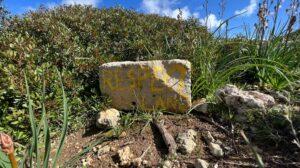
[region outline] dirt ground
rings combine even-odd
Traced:
[[[242,167],[258,167],[254,156],[249,147],[241,137],[234,137],[226,135],[224,131],[215,125],[201,119],[196,115],[164,115],[162,118],[168,131],[176,138],[177,134],[185,131],[188,129],[194,129],[197,133],[196,143],[197,145],[194,151],[188,155],[184,155],[178,154],[178,156],[174,158],[167,158],[174,163],[174,167],[194,167],[195,159],[200,158],[209,162],[211,167],[225,168]],[[135,123],[121,138],[102,143],[101,146],[110,145],[110,151],[99,156],[97,156],[97,152],[91,150],[86,154],[82,156],[72,163],[72,166],[68,165],[67,167],[83,167],[83,161],[87,162],[86,167],[97,168],[102,168],[119,167],[119,161],[116,155],[118,150],[128,145],[133,152],[134,158],[139,157],[150,145],[150,147],[144,158],[142,159],[148,162],[142,167],[160,167],[167,156],[167,149],[159,132],[155,126],[151,124],[144,128],[145,124],[143,123]],[[68,136],[61,156],[60,163],[67,161],[77,154],[82,151],[84,146],[100,138],[99,131],[95,128],[91,128],[87,129],[82,129]],[[300,155],[296,153],[287,153],[270,149],[257,149],[262,157],[266,167],[276,167],[280,168],[285,167],[300,167],[299,162],[295,162],[300,160]],[[210,152],[207,144],[204,139],[204,133],[208,131],[211,132],[214,138],[220,140],[224,146],[225,146],[232,150],[225,150],[225,155],[221,158],[214,157]]]

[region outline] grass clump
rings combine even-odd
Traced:
[[[63,111],[63,122],[61,130],[61,135],[59,139],[59,143],[54,156],[51,156],[51,151],[54,151],[51,147],[51,131],[50,127],[48,123],[49,122],[48,118],[49,114],[46,113],[45,103],[46,101],[45,92],[46,94],[46,84],[44,79],[43,82],[41,108],[41,116],[40,120],[37,119],[35,112],[37,109],[34,108],[34,103],[31,97],[27,76],[24,71],[27,102],[29,103],[27,104],[29,115],[29,121],[31,129],[31,136],[29,146],[24,149],[24,155],[18,155],[17,158],[19,161],[19,167],[44,167],[46,168],[52,165],[51,167],[56,167],[58,159],[60,157],[67,133],[68,125],[68,118],[69,110],[68,101],[65,93],[61,75],[57,69],[57,74],[59,79],[62,93],[63,105],[62,111]],[[11,167],[15,167],[17,165],[11,165],[10,160],[8,160],[7,156],[0,151],[1,158],[0,163],[1,166],[7,168]],[[51,157],[52,161],[50,161],[50,157]]]

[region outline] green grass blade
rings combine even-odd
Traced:
[[[11,168],[11,164],[9,159],[6,154],[4,154],[0,149],[0,167],[3,168]]]
[[[55,70],[57,70],[57,74],[58,74],[61,86],[63,97],[63,109],[64,115],[63,113],[64,117],[63,122],[62,134],[60,138],[60,143],[55,156],[54,158],[53,165],[52,167],[56,167],[58,157],[59,157],[62,151],[63,146],[65,139],[67,131],[68,123],[68,108],[67,99],[65,93],[63,84],[62,80],[61,75],[58,69]]]
[[[26,92],[28,93],[26,93],[28,101],[28,105],[29,115],[30,122],[32,133],[32,138],[31,147],[29,152],[30,162],[30,167],[34,166],[33,165],[33,160],[32,160],[34,156],[33,157],[34,151],[37,157],[38,155],[38,148],[37,150],[38,141],[36,125],[33,109],[32,104],[33,104],[31,98],[30,99],[30,94],[29,87],[25,71],[24,73],[25,78]]]
[[[48,118],[44,117],[44,134],[45,138],[44,139],[45,147],[44,152],[45,150],[43,161],[43,166],[44,168],[48,168],[50,155],[51,147],[50,136],[50,132],[48,124],[47,119]]]
[[[45,89],[46,85],[44,75],[43,73],[43,85],[42,102],[42,118],[40,123],[40,127],[42,122],[43,123],[44,137],[44,151],[43,166],[44,168],[48,168],[50,155],[51,147],[50,136],[50,132],[46,115],[45,102]]]
[[[292,87],[291,84],[292,83],[289,78],[290,77],[287,77],[292,75],[289,71],[282,69],[279,68],[279,67],[267,64],[255,64],[245,63],[247,64],[238,65],[231,68],[227,70],[220,73],[219,77],[221,77],[218,79],[224,80],[234,74],[242,70],[245,70],[253,68],[267,68],[272,70],[280,76],[284,78],[287,82],[290,87]]]

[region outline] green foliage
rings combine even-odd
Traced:
[[[89,117],[95,114],[104,107],[101,103],[105,99],[99,94],[98,67],[101,63],[118,60],[138,60],[184,58],[192,58],[196,39],[207,34],[206,28],[200,26],[196,20],[178,20],[160,16],[139,14],[133,11],[119,8],[102,9],[80,6],[62,6],[51,10],[41,8],[35,12],[28,13],[21,17],[17,16],[13,17],[9,20],[10,25],[0,35],[0,102],[0,129],[12,135],[14,140],[25,144],[29,139],[30,135],[29,117],[25,115],[26,105],[24,80],[22,71],[26,67],[30,88],[33,105],[37,110],[42,108],[42,94],[41,82],[43,78],[43,69],[48,69],[45,75],[46,88],[45,99],[45,105],[49,112],[49,125],[61,125],[63,117],[59,112],[62,101],[56,98],[61,94],[60,88],[53,83],[58,80],[55,70],[51,67],[56,66],[64,73],[64,84],[67,96],[70,97],[69,105],[71,109],[69,117],[70,125],[74,128],[82,126],[81,117]],[[42,115],[34,112],[37,118],[41,119]]]
[[[33,103],[30,92],[27,78],[25,72],[25,82],[27,95],[28,105],[29,116],[32,134],[31,142],[30,147],[28,151],[28,159],[27,155],[23,156],[23,161],[22,159],[21,167],[25,166],[24,165],[26,160],[30,160],[30,167],[42,167],[46,168],[49,166],[50,162],[51,143],[50,140],[50,129],[48,124],[47,115],[45,107],[45,94],[46,90],[45,84],[46,86],[45,79],[43,84],[42,103],[42,117],[39,123],[37,121],[34,114],[35,109],[33,107]],[[57,163],[57,160],[60,156],[67,132],[68,124],[68,115],[69,111],[68,102],[64,89],[61,76],[59,71],[57,69],[57,73],[60,81],[63,101],[63,116],[64,114],[63,125],[61,131],[61,135],[58,147],[57,148],[56,153],[54,157],[52,157],[53,161],[52,167],[56,167]],[[42,147],[44,147],[44,151],[41,150]],[[42,139],[38,138],[40,137],[45,137]]]
[[[269,20],[267,19],[260,18],[255,30],[251,33],[245,28],[245,35],[241,35],[234,38],[227,39],[227,29],[225,29],[225,39],[222,36],[213,38],[202,38],[197,44],[195,57],[192,60],[194,67],[195,74],[193,80],[193,95],[196,97],[200,96],[209,98],[213,98],[213,93],[216,89],[229,82],[234,83],[241,83],[256,84],[263,88],[271,88],[276,90],[280,90],[288,88],[292,90],[292,86],[296,80],[300,80],[300,52],[300,43],[299,38],[297,38],[298,31],[291,33],[294,22],[291,22],[291,18],[295,17],[291,15],[287,21],[282,25],[274,20],[270,27],[262,25],[261,20]],[[279,11],[275,11],[276,17]],[[263,8],[268,5],[260,6]],[[279,3],[275,9],[278,9]]]
[[[0,167],[3,168],[11,168],[11,164],[9,159],[6,154],[4,154],[0,149]]]

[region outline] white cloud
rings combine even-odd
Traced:
[[[236,10],[235,13],[236,15],[244,13],[243,15],[248,16],[252,15],[255,11],[257,7],[258,1],[259,0],[250,0],[250,4],[244,8],[240,10]]]
[[[199,20],[202,25],[207,25],[208,29],[212,30],[213,29],[219,27],[222,22],[221,18],[219,21],[216,16],[217,15],[211,14],[210,13],[207,17],[200,19]]]
[[[89,5],[96,6],[102,1],[100,0],[63,0],[62,3],[62,4],[71,5]]]
[[[218,20],[215,14],[210,14],[206,17],[204,18],[200,18],[200,16],[199,12],[191,12],[189,8],[185,6],[179,10],[178,8],[174,8],[172,7],[176,4],[176,0],[143,0],[142,3],[142,9],[147,13],[157,14],[173,18],[177,18],[177,17],[180,12],[181,9],[182,13],[182,17],[183,19],[187,19],[190,17],[198,18],[200,19],[199,20],[202,25],[207,26],[211,30],[218,27],[222,22],[222,20]]]
[[[177,17],[180,12],[181,9],[182,13],[182,17],[183,19],[187,19],[192,16],[197,17],[200,15],[197,13],[192,13],[188,7],[186,6],[185,5],[182,9],[181,7],[180,10],[177,8],[174,9],[173,7],[176,2],[175,0],[143,0],[142,3],[142,9],[147,13],[158,14],[164,16],[172,17],[173,18],[177,18]]]

